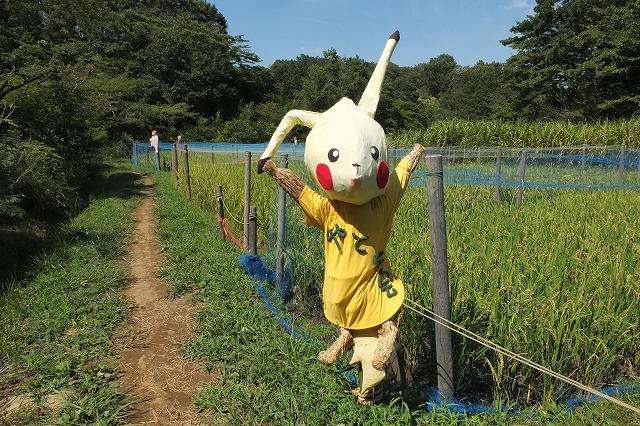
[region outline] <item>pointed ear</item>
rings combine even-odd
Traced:
[[[375,114],[380,96],[382,85],[391,56],[400,38],[399,32],[395,31],[390,37],[387,42],[379,60],[369,81],[357,106],[366,114],[370,117],[373,118]]]
[[[295,125],[302,125],[313,129],[321,114],[319,113],[301,110],[290,110],[284,117],[274,132],[264,152],[260,158],[273,158],[277,150],[284,139]]]

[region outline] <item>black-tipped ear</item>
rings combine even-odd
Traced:
[[[391,39],[395,39],[397,43],[400,39],[400,35],[399,31],[396,30],[389,38]]]
[[[257,168],[257,172],[258,174],[262,174],[263,172],[263,168],[266,163],[270,158],[271,157],[268,157],[261,159],[258,161]]]

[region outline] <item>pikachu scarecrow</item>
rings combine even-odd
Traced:
[[[338,338],[329,348],[318,355],[322,364],[331,365],[347,349],[354,348],[350,365],[360,363],[362,374],[360,387],[353,392],[359,403],[367,405],[380,401],[384,395],[385,369],[392,355],[398,329],[393,320],[403,304],[405,293],[402,281],[392,273],[389,260],[385,254],[394,216],[410,178],[424,151],[424,147],[416,144],[391,173],[387,160],[387,150],[384,130],[374,119],[387,66],[400,37],[397,30],[389,39],[358,104],[347,98],[343,98],[323,113],[299,110],[290,110],[279,124],[258,163],[258,173],[266,172],[290,195],[294,198],[304,211],[306,223],[324,231],[325,273],[322,293],[324,313],[327,319],[338,327]],[[284,139],[296,124],[311,128],[306,141],[304,160],[312,179],[328,196],[319,195],[290,170],[276,167],[271,159]]]

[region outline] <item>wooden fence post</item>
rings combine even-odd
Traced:
[[[171,170],[173,174],[177,173],[178,171],[178,160],[177,147],[177,143],[174,143],[172,148],[171,165]]]
[[[496,172],[494,192],[494,204],[498,207],[500,200],[501,174],[502,150],[501,146],[497,148],[496,157]]]
[[[249,240],[248,247],[250,255],[257,255],[257,210],[256,206],[250,206],[249,219]]]
[[[277,236],[276,243],[276,255],[275,274],[276,272],[275,284],[277,289],[281,289],[282,285],[284,269],[284,252],[285,240],[286,218],[286,193],[283,188],[279,187],[278,208]],[[288,168],[288,155],[284,154],[282,158],[280,168]]]
[[[185,143],[184,155],[185,153],[185,176],[187,193],[187,197],[190,202],[192,198],[191,190],[189,161],[188,148],[186,144]]]
[[[451,308],[448,269],[447,242],[445,216],[442,159],[441,155],[426,156],[426,167],[428,179],[427,186],[430,238],[432,265],[433,297],[434,310],[435,314],[450,322],[451,318]],[[451,330],[436,322],[435,327],[435,336],[438,386],[439,394],[444,398],[454,397],[454,377],[451,334]]]
[[[218,184],[217,191],[217,197],[218,209],[220,228],[220,235],[223,241],[227,240],[226,239],[224,230],[224,226],[223,222],[225,217],[224,210],[223,195],[222,186]]]
[[[247,247],[249,242],[248,240],[249,228],[250,203],[250,199],[251,167],[251,151],[245,151],[245,165],[244,188],[244,225],[243,230],[244,234],[243,243],[244,247]]]
[[[526,162],[527,153],[523,150],[521,153],[519,165],[519,184],[516,197],[516,205],[520,205],[522,201],[524,185]]]

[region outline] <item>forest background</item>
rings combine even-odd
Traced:
[[[269,67],[258,66],[259,59],[243,37],[228,34],[226,18],[213,5],[202,0],[0,0],[0,217],[0,227],[22,229],[59,221],[76,214],[85,204],[82,185],[99,155],[127,156],[134,141],[146,141],[152,128],[158,131],[161,141],[171,142],[181,133],[185,141],[266,142],[288,109],[324,111],[343,96],[358,100],[376,64],[354,57],[341,57],[332,48],[319,57],[301,55],[294,60],[277,60]],[[421,131],[449,120],[502,123],[562,122],[566,123],[639,122],[640,104],[640,2],[634,0],[537,0],[533,15],[512,27],[513,36],[501,42],[518,52],[503,63],[478,62],[473,66],[461,66],[446,53],[409,67],[389,66],[376,118],[389,133]],[[8,238],[2,241],[12,255],[2,260],[10,265],[23,254]],[[291,135],[304,139],[305,129],[296,127]],[[526,147],[528,141],[513,141]],[[478,146],[490,141],[476,140]]]

